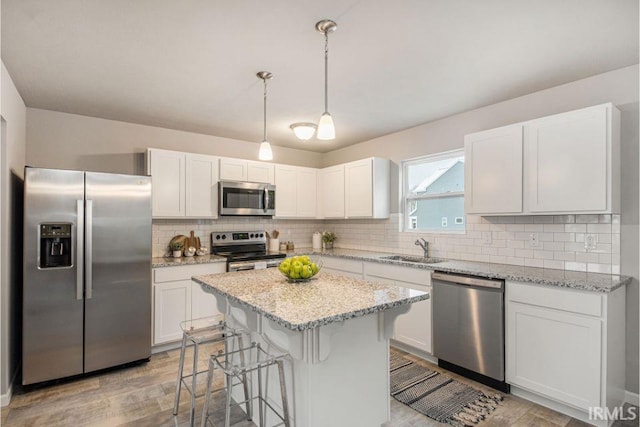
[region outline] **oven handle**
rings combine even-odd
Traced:
[[[246,262],[232,262],[228,263],[227,271],[231,272],[238,271],[244,271],[251,270],[255,269],[255,263],[260,261],[248,261]],[[277,267],[283,259],[272,259],[268,260],[261,261],[266,263],[267,268]]]

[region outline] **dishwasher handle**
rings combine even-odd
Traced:
[[[443,273],[438,272],[434,272],[432,275],[432,279],[447,282],[464,285],[488,288],[504,290],[504,280],[496,280],[473,277]]]

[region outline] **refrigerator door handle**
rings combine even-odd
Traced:
[[[93,201],[91,200],[86,200],[86,220],[85,243],[86,254],[85,255],[85,266],[86,276],[85,280],[86,286],[86,298],[91,300],[92,296],[92,227],[93,217],[92,219]]]
[[[77,200],[77,218],[76,241],[76,294],[76,300],[83,300],[84,261],[84,200]]]

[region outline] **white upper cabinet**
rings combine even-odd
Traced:
[[[227,181],[259,182],[273,184],[274,182],[274,165],[270,163],[261,162],[246,160],[231,158],[220,158],[220,180]]]
[[[186,154],[186,217],[197,217],[218,218],[218,157],[204,155],[190,154]]]
[[[485,213],[522,213],[522,178],[523,126],[516,125],[465,136],[465,209],[466,213],[480,214]]]
[[[527,128],[527,149],[525,161],[528,178],[527,189],[530,212],[612,212],[612,140],[611,136],[612,109],[611,105],[602,105],[557,115],[531,122]]]
[[[185,207],[186,194],[185,193],[185,153],[156,149],[149,149],[147,152],[147,172],[152,178],[152,217],[184,217],[186,212]]]
[[[152,217],[159,218],[193,217],[202,218],[217,218],[217,207],[218,157],[155,149],[148,149],[147,156],[147,172],[152,178],[152,196],[153,200]]]
[[[319,170],[318,175],[319,206],[318,207],[319,218],[345,218],[345,165],[339,165]]]
[[[610,103],[542,118],[518,124],[465,136],[465,213],[490,215],[497,214],[619,213],[620,163],[619,142],[619,111]]]
[[[284,165],[275,165],[275,172],[276,198],[276,217],[285,218],[315,218],[317,211],[317,169]]]
[[[389,184],[389,179],[390,161],[387,159],[375,158],[369,158],[345,164],[345,218],[389,218],[389,201],[390,197]]]

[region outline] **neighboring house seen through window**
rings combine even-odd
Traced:
[[[403,192],[404,230],[419,230],[432,232],[465,231],[464,200],[464,150],[455,151],[410,160],[402,162],[404,187]]]

